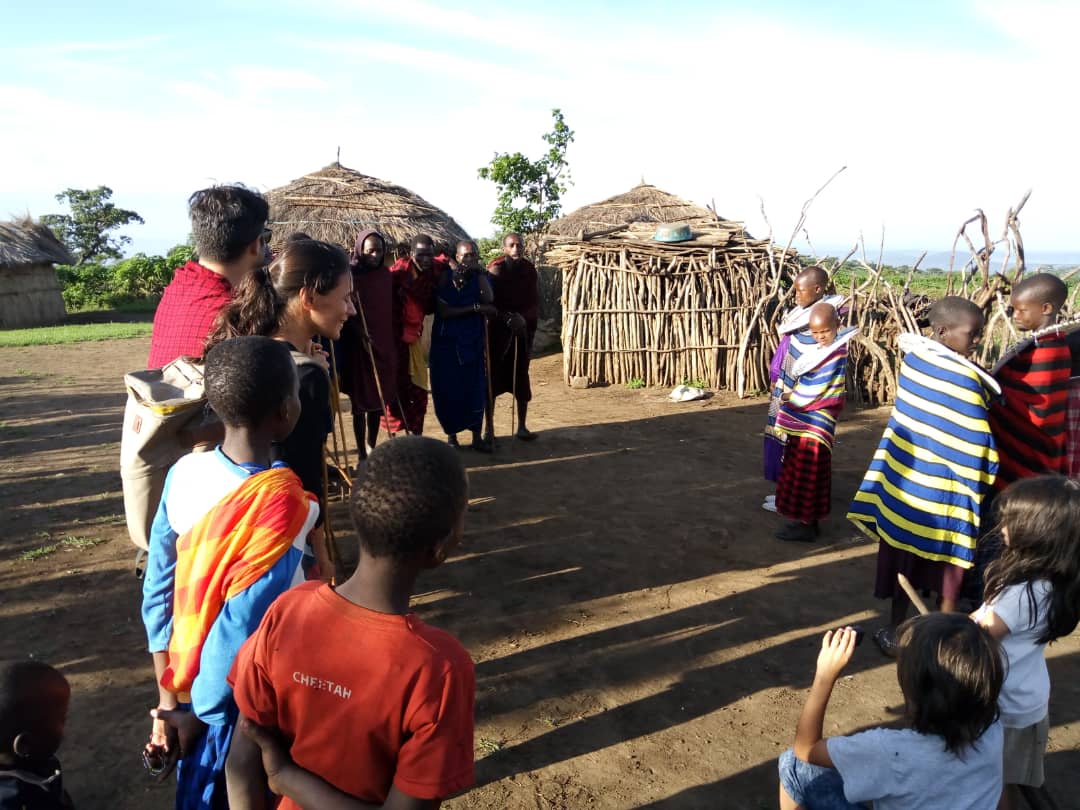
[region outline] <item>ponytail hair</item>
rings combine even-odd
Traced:
[[[1045,644],[1072,633],[1080,620],[1080,482],[1060,475],[1046,475],[1021,479],[1008,486],[994,502],[998,531],[1008,535],[1000,557],[987,567],[984,601],[990,602],[1010,586],[1025,585],[1034,624],[1038,624],[1041,610],[1034,594],[1034,583],[1039,580],[1050,581],[1051,593],[1046,605],[1046,629],[1037,643]]]
[[[220,312],[207,339],[205,352],[222,341],[239,336],[273,336],[281,327],[291,304],[304,291],[325,295],[331,291],[349,270],[348,255],[339,247],[319,240],[300,239],[289,241],[271,264],[248,275],[238,284],[233,301]]]

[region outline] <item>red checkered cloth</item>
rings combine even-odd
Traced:
[[[787,441],[778,482],[775,505],[778,513],[792,520],[809,523],[824,518],[829,514],[831,498],[831,450],[821,442],[799,436],[790,436]]]
[[[231,283],[223,276],[192,261],[176,270],[172,281],[166,288],[154,316],[150,353],[147,363],[147,368],[161,368],[181,356],[198,357],[202,355],[205,341],[220,310],[232,300],[233,290]]]
[[[1072,477],[1080,476],[1080,379],[1074,379],[1070,381],[1068,399],[1067,414],[1068,474]]]

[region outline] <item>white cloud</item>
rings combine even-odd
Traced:
[[[238,64],[205,62],[172,76],[133,72],[87,50],[73,56],[108,73],[111,93],[81,94],[75,81],[43,88],[25,82],[0,88],[0,154],[6,155],[2,173],[6,191],[38,192],[103,182],[133,195],[176,195],[172,226],[183,237],[183,201],[191,190],[208,182],[237,180],[274,187],[332,161],[340,145],[344,164],[404,185],[452,213],[472,233],[486,233],[495,190],[475,176],[496,150],[540,154],[552,107],[561,107],[578,137],[568,153],[575,182],[565,201],[568,209],[622,192],[642,179],[702,204],[715,199],[719,212],[765,234],[758,198],[763,196],[778,239],[787,238],[805,198],[842,164],[850,167],[814,204],[808,226],[815,243],[852,243],[862,230],[875,246],[883,223],[888,247],[948,248],[958,224],[978,205],[996,220],[1030,186],[1035,191],[1023,218],[1028,247],[1078,248],[1072,221],[1080,165],[1072,159],[1075,115],[1057,53],[1031,46],[1050,19],[1060,29],[1072,19],[1055,4],[1039,3],[1029,19],[1024,4],[983,2],[978,12],[1014,35],[1021,48],[1005,53],[899,46],[839,33],[813,36],[786,23],[715,14],[692,28],[667,31],[631,18],[554,20],[502,10],[486,15],[442,8],[428,1],[308,0],[313,9],[345,11],[404,28],[343,37],[341,22],[323,39],[280,33],[280,46]]]

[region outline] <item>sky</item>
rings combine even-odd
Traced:
[[[1007,209],[1033,190],[1020,222],[1029,252],[1078,254],[1076,127],[1074,40],[1080,25],[1080,2],[985,0],[670,2],[563,0],[528,3],[427,0],[188,0],[182,3],[0,1],[0,216],[63,212],[53,195],[66,188],[111,187],[116,204],[140,212],[146,224],[127,228],[135,250],[162,252],[187,237],[186,200],[192,190],[234,180],[266,191],[334,162],[339,147],[342,165],[406,186],[451,214],[474,236],[490,235],[496,188],[476,175],[497,151],[540,156],[555,107],[577,135],[567,154],[573,185],[564,197],[565,212],[625,191],[643,180],[745,223],[755,236],[789,240],[804,202],[842,167],[846,167],[817,198],[795,246],[823,253],[864,240],[872,258],[883,239],[890,250],[949,250],[959,225],[980,207],[997,235]]]

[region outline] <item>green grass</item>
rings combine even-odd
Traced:
[[[631,379],[625,383],[625,387],[632,390],[641,389],[645,388],[646,386],[644,379],[636,377]]]
[[[151,334],[152,323],[134,322],[136,323],[104,323],[69,325],[0,331],[0,347],[19,347],[62,344],[142,337]]]
[[[59,541],[50,543],[22,552],[18,557],[19,561],[32,562],[44,558],[59,550],[66,548],[87,549],[108,542],[107,538],[99,538],[76,536],[71,535]]]

